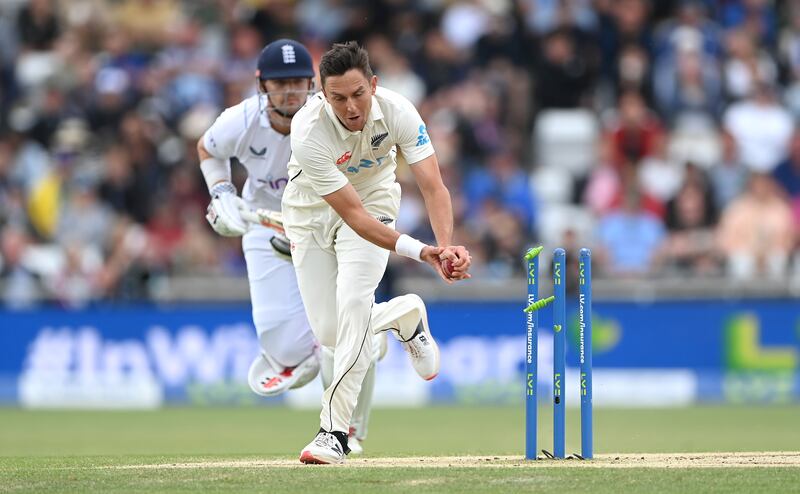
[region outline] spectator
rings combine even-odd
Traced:
[[[643,159],[637,169],[637,177],[643,192],[654,199],[663,204],[669,202],[677,193],[685,176],[685,166],[672,160],[667,156],[665,136],[661,136],[655,141],[653,154]]]
[[[17,19],[17,29],[23,50],[42,51],[48,51],[52,49],[53,45],[61,31],[53,0],[29,0],[19,11]]]
[[[749,170],[743,164],[739,158],[738,149],[735,139],[728,132],[723,132],[721,136],[722,148],[721,160],[711,168],[709,174],[717,210],[720,211],[726,208],[728,204],[744,191],[749,177]]]
[[[524,232],[532,231],[536,218],[535,201],[528,183],[527,176],[515,161],[515,156],[508,151],[498,153],[490,158],[486,169],[478,168],[469,173],[465,180],[464,189],[468,204],[467,217],[479,217],[481,208],[485,207],[486,201],[491,199],[493,207],[498,206],[512,215],[519,224]]]
[[[416,59],[415,69],[424,81],[429,92],[435,92],[463,79],[466,74],[467,65],[464,54],[448,43],[442,33],[436,30],[431,30],[424,35],[424,39],[421,56]]]
[[[557,30],[546,35],[542,41],[536,72],[536,80],[535,97],[538,109],[557,108],[575,108],[581,104],[591,81],[591,76],[588,61],[584,53],[580,53],[576,45],[576,40],[570,32],[565,30]]]
[[[610,139],[602,139],[598,142],[597,155],[597,163],[592,168],[583,192],[582,202],[596,215],[601,216],[609,212],[614,207],[614,203],[621,195],[621,179],[619,170],[615,163],[616,154],[614,146]]]
[[[130,157],[122,146],[114,144],[106,151],[103,159],[104,167],[104,175],[99,186],[99,196],[118,213],[132,218],[141,224],[149,217],[150,201],[150,190],[142,175],[135,173]]]
[[[775,279],[783,278],[795,241],[795,227],[791,210],[787,200],[778,193],[777,186],[771,176],[763,173],[753,173],[745,193],[734,201],[723,211],[718,230],[718,246],[725,257],[729,274],[734,278],[740,280],[749,280],[762,275]]]
[[[376,74],[379,78],[381,86],[402,94],[417,106],[421,103],[427,92],[424,81],[412,70],[409,61],[400,53],[393,48],[387,38],[383,36],[377,35],[370,38],[367,45],[370,55],[370,61]]]
[[[91,181],[80,177],[64,188],[63,192],[67,199],[58,216],[58,226],[56,232],[55,240],[63,245],[75,245],[79,248],[94,249],[106,249],[108,237],[114,218],[109,208],[98,200],[95,186]]]
[[[657,62],[663,57],[672,57],[676,49],[689,37],[698,39],[701,52],[711,57],[718,57],[721,52],[721,35],[718,24],[708,16],[708,6],[704,0],[678,0],[675,16],[665,21],[656,34],[656,56]]]
[[[760,83],[770,85],[776,84],[777,76],[777,67],[769,54],[760,50],[752,37],[745,31],[733,31],[727,35],[727,48],[729,55],[724,67],[725,88],[729,96],[734,99],[742,99],[755,92],[755,86]]]
[[[622,94],[619,99],[617,122],[610,130],[610,136],[613,146],[614,160],[618,169],[629,167],[635,167],[641,159],[655,154],[662,139],[662,128],[656,116],[647,107],[641,94],[630,91]]]
[[[500,205],[496,198],[488,197],[483,200],[480,209],[476,216],[480,227],[483,231],[480,238],[485,256],[485,267],[492,278],[508,278],[514,276],[518,267],[519,252],[523,252],[527,236],[524,229],[525,227],[514,214]]]
[[[777,16],[770,0],[739,0],[731,2],[725,2],[720,8],[719,15],[722,27],[726,29],[735,28],[741,28],[747,31],[750,36],[757,41],[759,45],[774,47],[777,35]]]
[[[770,173],[786,156],[794,125],[790,114],[777,100],[774,87],[764,84],[759,84],[750,98],[731,105],[723,116],[724,128],[736,141],[740,158],[746,167],[753,172]]]
[[[117,2],[112,15],[117,27],[130,36],[134,44],[147,52],[155,52],[166,44],[169,40],[169,30],[179,25],[184,17],[180,2],[176,0],[123,0]]]
[[[657,216],[644,209],[642,194],[635,182],[629,179],[625,188],[623,204],[599,220],[597,235],[601,268],[606,274],[616,276],[641,276],[649,274],[655,261],[658,250],[666,237],[666,231],[662,222]]]
[[[671,270],[690,275],[702,275],[715,274],[718,270],[713,227],[716,221],[712,200],[702,185],[694,180],[687,180],[678,192],[676,196],[667,206],[667,226],[669,233],[657,256],[659,264]]]
[[[615,74],[618,90],[622,92],[636,92],[642,95],[647,102],[652,101],[653,95],[651,62],[647,52],[638,45],[630,44],[623,48],[618,59],[618,68]],[[671,70],[675,68],[670,67]]]
[[[475,46],[474,63],[485,67],[493,59],[502,58],[507,60],[516,66],[524,66],[528,59],[525,52],[526,42],[525,35],[520,29],[517,20],[510,16],[494,15],[491,20],[484,35],[479,38]]]
[[[647,55],[647,59],[652,61],[654,54],[653,31],[647,24],[651,4],[645,0],[618,0],[611,3],[611,7],[600,16],[600,44],[606,77],[610,79],[613,85],[617,86],[619,82],[616,78],[616,74],[612,69],[613,63],[619,59],[621,51],[627,46],[639,46]]]
[[[491,17],[482,3],[474,0],[467,0],[452,3],[446,8],[443,14],[441,24],[441,31],[450,45],[459,50],[467,50],[485,33]]]
[[[716,60],[703,53],[698,40],[686,40],[678,46],[674,59],[662,60],[656,69],[655,82],[655,94],[657,103],[661,113],[669,123],[674,124],[681,114],[690,113],[705,115],[716,119],[722,110],[722,88]]]
[[[0,230],[0,272],[5,280],[2,295],[2,300],[6,307],[17,309],[28,308],[35,304],[39,296],[39,287],[38,282],[33,272],[25,266],[24,257],[31,241],[24,231],[15,227]]]

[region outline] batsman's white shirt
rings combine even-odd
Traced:
[[[272,210],[280,210],[281,198],[288,182],[287,163],[291,154],[290,137],[277,132],[272,128],[257,94],[225,110],[203,136],[204,147],[211,155],[222,160],[236,160],[244,166],[249,174],[242,191],[242,197],[250,207],[260,207]]]
[[[313,352],[316,344],[308,323],[297,286],[296,276],[291,263],[275,256],[269,240],[275,233],[270,229],[257,225],[244,235],[242,242],[248,273],[254,322],[262,349],[283,365],[291,368]],[[282,197],[288,180],[287,165],[291,152],[289,137],[274,130],[270,124],[257,94],[224,111],[203,136],[204,147],[213,156],[224,161],[239,162],[247,169],[248,177],[241,195],[250,208],[261,207],[280,211]]]
[[[400,202],[400,188],[395,176],[397,160],[403,159],[412,165],[434,154],[425,124],[414,106],[403,96],[379,86],[373,100],[363,131],[351,132],[342,125],[321,93],[312,97],[293,119],[291,132],[292,152],[288,167],[290,180],[283,198],[284,227],[292,243],[293,259],[300,289],[312,328],[321,344],[334,348],[334,379],[323,395],[320,426],[327,431],[347,431],[359,391],[373,352],[372,334],[392,326],[399,318],[413,309],[398,299],[381,304],[374,304],[374,292],[386,268],[389,252],[365,240],[355,233],[322,198],[350,183],[358,193],[367,212],[391,227],[395,224]]]

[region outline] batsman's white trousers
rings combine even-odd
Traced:
[[[305,359],[314,351],[316,341],[310,327],[298,288],[296,274],[291,262],[276,256],[269,241],[273,234],[270,229],[259,226],[249,231],[242,239],[242,243],[247,269],[250,288],[253,321],[256,328],[261,349],[284,367],[293,367]]]
[[[409,339],[413,334],[419,319],[418,298],[398,297],[382,304],[374,304],[374,293],[384,273],[390,252],[365,240],[341,220],[335,211],[326,204],[320,204],[320,197],[289,184],[297,190],[292,190],[290,202],[284,195],[283,211],[286,233],[292,243],[292,255],[300,290],[312,329],[321,345],[334,348],[333,380],[323,393],[319,427],[327,431],[348,432],[356,402],[366,373],[375,354],[373,334],[389,328],[395,328],[402,339]],[[400,186],[395,183],[391,189],[379,189],[362,196],[362,202],[368,213],[382,220],[390,227],[394,226],[400,202]]]

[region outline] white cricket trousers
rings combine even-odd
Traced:
[[[275,255],[270,243],[273,232],[268,228],[257,226],[244,235],[242,242],[250,288],[253,321],[256,329],[261,349],[284,367],[293,367],[313,353],[317,344],[307,319],[297,285],[296,275],[291,262]]]
[[[390,252],[363,239],[353,230],[326,204],[314,207],[296,207],[284,200],[283,206],[284,224],[293,249],[292,254],[300,291],[312,329],[320,344],[334,349],[333,380],[323,393],[319,427],[329,432],[338,431],[347,433],[362,383],[375,353],[373,335],[383,330],[395,329],[402,339],[409,339],[416,329],[420,313],[417,297],[398,297],[381,304],[374,304],[374,294],[386,268]],[[361,198],[366,210],[375,217],[383,220],[388,226],[393,227],[399,207],[400,191],[398,183],[390,190],[378,190]],[[306,198],[309,204],[319,203],[319,197],[294,190],[292,202]]]

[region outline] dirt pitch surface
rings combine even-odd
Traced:
[[[796,467],[800,469],[800,452],[743,452],[727,453],[713,452],[715,453],[657,454],[608,454],[598,455],[592,460],[569,459],[565,460],[542,459],[538,461],[526,461],[520,457],[508,456],[395,457],[355,458],[332,468],[440,468],[445,467],[468,468],[667,468],[683,469],[690,468]],[[217,468],[314,468],[314,466],[300,464],[296,459],[274,459],[272,460],[243,460],[127,465],[99,467],[105,469],[194,469]]]

